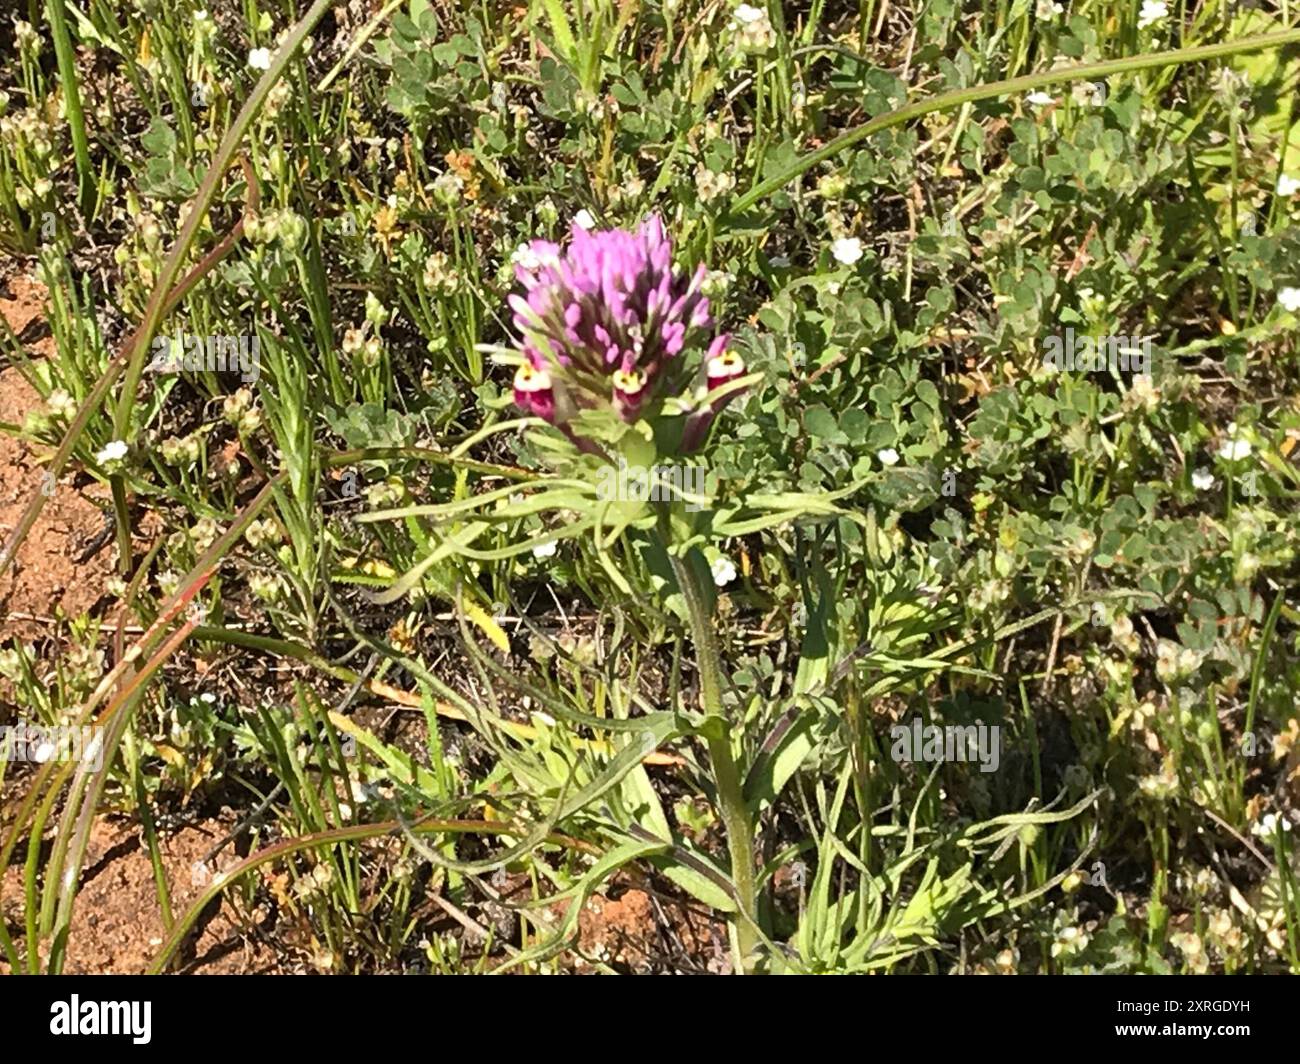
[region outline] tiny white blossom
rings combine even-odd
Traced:
[[[557,553],[558,545],[557,541],[553,540],[548,542],[537,545],[532,548],[532,553],[535,558],[542,559],[552,557]]]
[[[539,269],[542,264],[541,259],[531,247],[529,243],[524,243],[518,246],[511,256],[511,263],[520,266],[526,270],[533,271]]]
[[[703,202],[707,203],[728,193],[735,187],[736,181],[734,174],[728,173],[717,173],[702,163],[696,168],[695,181],[697,192]]]
[[[127,444],[120,440],[113,440],[104,446],[96,455],[96,462],[102,465],[119,461],[125,457],[128,452]]]
[[[877,457],[885,466],[892,466],[897,464],[900,459],[899,453],[894,448],[886,448],[877,452]]]
[[[52,415],[58,418],[70,418],[75,412],[77,408],[76,402],[66,390],[61,388],[56,388],[50,394],[47,400],[47,405]]]
[[[248,65],[252,68],[258,70],[265,70],[269,69],[271,58],[271,54],[268,48],[255,48],[250,50],[248,57]]]
[[[1194,488],[1200,491],[1204,491],[1212,489],[1215,483],[1215,479],[1211,472],[1204,468],[1199,468],[1193,472],[1191,479]]]
[[[1036,106],[1047,106],[1055,103],[1055,99],[1050,94],[1041,91],[1037,91],[1027,95],[1025,99],[1030,104]]]
[[[1270,812],[1264,815],[1252,828],[1252,834],[1264,839],[1270,839],[1276,834],[1284,834],[1292,830],[1292,826],[1289,820],[1284,816],[1280,817],[1275,813]]]
[[[1239,461],[1249,456],[1253,452],[1249,441],[1238,436],[1238,428],[1235,422],[1229,424],[1227,431],[1227,437],[1218,450],[1218,456],[1228,461]]]
[[[1143,0],[1137,23],[1139,29],[1146,28],[1164,20],[1168,15],[1168,6],[1165,0]]]
[[[1277,296],[1279,304],[1286,310],[1293,313],[1300,310],[1300,288],[1294,287],[1284,287],[1278,290]]]
[[[582,209],[574,216],[574,223],[581,228],[585,230],[590,230],[596,227],[596,221],[588,210]]]
[[[845,265],[852,265],[856,263],[862,258],[863,252],[861,241],[857,238],[841,238],[834,241],[831,246],[832,256],[839,262]]]
[[[733,23],[736,29],[735,39],[737,47],[743,52],[762,54],[771,49],[776,43],[775,32],[766,9],[742,3],[733,10]]]
[[[723,587],[736,578],[737,571],[730,559],[721,556],[711,564],[711,571],[716,587]]]
[[[1290,197],[1300,190],[1300,178],[1293,177],[1285,173],[1279,176],[1276,189],[1278,195],[1284,197]]]

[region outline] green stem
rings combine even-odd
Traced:
[[[700,680],[703,705],[707,720],[704,731],[730,858],[731,876],[740,910],[733,920],[738,957],[737,972],[747,974],[751,969],[760,939],[756,920],[758,912],[753,843],[753,827],[744,798],[742,780],[722,707],[722,668],[708,599],[695,570],[688,561],[668,551],[670,562],[687,607]]]
[[[1078,80],[1088,80],[1172,65],[1234,56],[1300,42],[1300,30],[1290,30],[1208,45],[1066,67],[958,90],[913,103],[873,119],[831,140],[821,148],[802,157],[785,170],[753,186],[730,206],[726,216],[732,221],[760,201],[820,163],[855,145],[873,134],[930,113],[941,111],[979,100],[1030,92],[1047,85]]]
[[[96,176],[90,157],[83,110],[79,93],[74,51],[64,12],[64,0],[47,0],[46,8],[52,36],[67,118],[72,141],[79,188],[78,205],[87,225],[95,208],[96,192]]]

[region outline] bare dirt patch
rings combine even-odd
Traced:
[[[616,888],[589,899],[579,917],[579,952],[586,957],[630,972],[730,972],[730,961],[726,926],[714,917],[670,899],[661,899],[638,887],[620,892]]]
[[[150,857],[137,826],[104,818],[94,825],[72,923],[64,972],[71,974],[143,974],[164,942],[166,932]],[[277,959],[270,949],[232,919],[230,906],[215,900],[196,925],[203,928],[192,948],[184,953],[177,970],[190,973],[215,974],[268,973],[277,969]],[[194,876],[194,867],[223,835],[225,828],[215,821],[186,826],[159,841],[174,917],[182,917],[203,890],[203,876]],[[16,933],[22,928],[21,869],[14,867],[5,873],[3,917]],[[239,859],[228,851],[215,861],[215,871],[224,871]]]
[[[38,448],[0,431],[0,545],[5,543],[33,498],[43,490],[52,492],[39,518],[19,550],[15,563],[0,575],[0,642],[9,637],[32,638],[44,633],[57,610],[71,618],[89,610],[103,592],[112,559],[109,547],[82,561],[77,560],[104,527],[104,510],[95,502],[107,500],[108,490],[98,483],[76,488],[71,474],[50,482],[40,461]],[[13,332],[26,343],[28,356],[34,359],[53,355],[53,341],[47,335],[29,343],[26,338],[40,333],[44,321],[45,287],[17,273],[0,286],[0,310]],[[28,413],[42,406],[40,395],[27,383],[16,366],[0,371],[0,423],[21,426]]]

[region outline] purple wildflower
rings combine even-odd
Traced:
[[[673,268],[671,243],[659,218],[652,215],[635,233],[620,229],[588,231],[575,224],[567,250],[548,240],[533,240],[515,252],[515,273],[524,291],[509,298],[525,359],[514,380],[514,400],[521,408],[554,424],[563,424],[575,410],[608,404],[627,423],[639,419],[658,395],[682,395],[691,385],[691,375],[680,356],[697,337],[702,342],[713,326],[708,299],[700,292],[707,272],[702,264],[688,280]],[[711,389],[744,373],[743,359],[728,348],[729,335],[719,334],[708,345],[702,382]],[[691,416],[694,422],[707,412],[709,422],[723,403],[715,403]],[[693,432],[696,444],[704,433]]]

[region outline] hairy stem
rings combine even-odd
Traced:
[[[668,552],[675,576],[686,603],[699,674],[704,712],[710,720],[705,735],[719,807],[728,846],[731,876],[740,910],[733,920],[738,957],[737,972],[747,973],[751,970],[759,940],[757,917],[757,895],[754,865],[753,828],[744,798],[742,780],[722,707],[722,667],[707,597],[696,572],[689,561]]]

